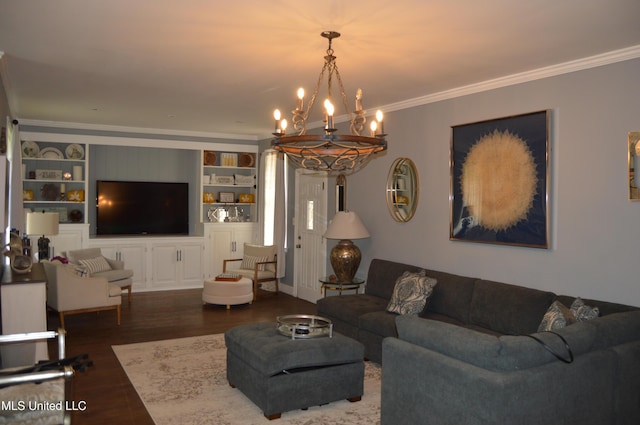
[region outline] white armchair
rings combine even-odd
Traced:
[[[65,253],[65,255],[70,263],[75,264],[87,264],[100,259],[106,260],[107,267],[97,269],[89,273],[91,277],[105,277],[109,282],[118,286],[123,290],[127,289],[128,293],[127,301],[131,304],[132,282],[133,270],[125,269],[125,265],[123,261],[107,258],[103,256],[100,248],[85,248],[87,249],[71,250]]]
[[[244,258],[228,259],[223,260],[223,273],[235,273],[253,280],[253,298],[255,302],[257,296],[257,289],[263,283],[272,281],[275,282],[275,293],[278,293],[277,263],[276,246],[272,245],[268,246],[255,245],[244,243]]]
[[[116,316],[117,324],[120,325],[121,317],[121,288],[117,285],[109,283],[106,277],[82,277],[74,273],[73,266],[43,261],[47,280],[47,305],[59,313],[61,327],[64,328],[64,315],[111,310],[116,310]]]

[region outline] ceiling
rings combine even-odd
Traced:
[[[196,0],[32,0],[26,1],[0,0],[0,72],[12,114],[18,119],[159,130],[189,134],[235,135],[241,138],[258,139],[267,137],[272,129],[272,110],[293,110],[297,88],[302,85],[310,93],[319,76],[328,42],[319,34],[326,29],[343,33],[333,44],[338,65],[351,107],[356,90],[362,87],[365,110],[397,110],[399,104],[491,80],[622,50],[640,56],[640,0],[483,0],[322,0],[236,0],[232,1]]]

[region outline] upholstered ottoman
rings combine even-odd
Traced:
[[[202,297],[204,303],[222,305],[226,305],[227,309],[230,309],[230,305],[235,305],[248,303],[252,303],[253,299],[253,284],[251,279],[243,278],[237,281],[218,281],[214,279],[205,280]]]
[[[225,333],[225,340],[227,348],[227,377],[231,386],[240,390],[261,409],[268,419],[279,419],[282,412],[306,408],[344,399],[354,402],[360,400],[363,393],[364,369],[364,346],[357,341],[334,332],[332,337],[323,337],[304,339],[292,339],[277,332],[275,323],[258,323],[232,328]]]

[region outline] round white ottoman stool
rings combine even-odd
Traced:
[[[217,281],[215,278],[204,281],[204,286],[202,298],[204,303],[220,305],[226,305],[227,309],[232,305],[244,304],[248,303],[251,304],[253,300],[253,281],[244,277],[237,281]]]

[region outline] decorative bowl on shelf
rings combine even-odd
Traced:
[[[215,152],[211,151],[204,151],[204,159],[203,161],[204,165],[209,166],[214,166],[216,162],[217,158],[217,156]]]
[[[77,209],[73,209],[75,210],[70,211],[68,217],[69,218],[71,222],[76,223],[82,222],[83,218],[83,213],[79,210]]]
[[[54,184],[44,184],[41,188],[41,192],[42,198],[46,201],[55,201],[59,199],[60,197],[60,193],[58,185]]]
[[[255,158],[254,154],[250,153],[243,153],[240,155],[239,162],[239,166],[242,167],[253,167],[255,163]]]

